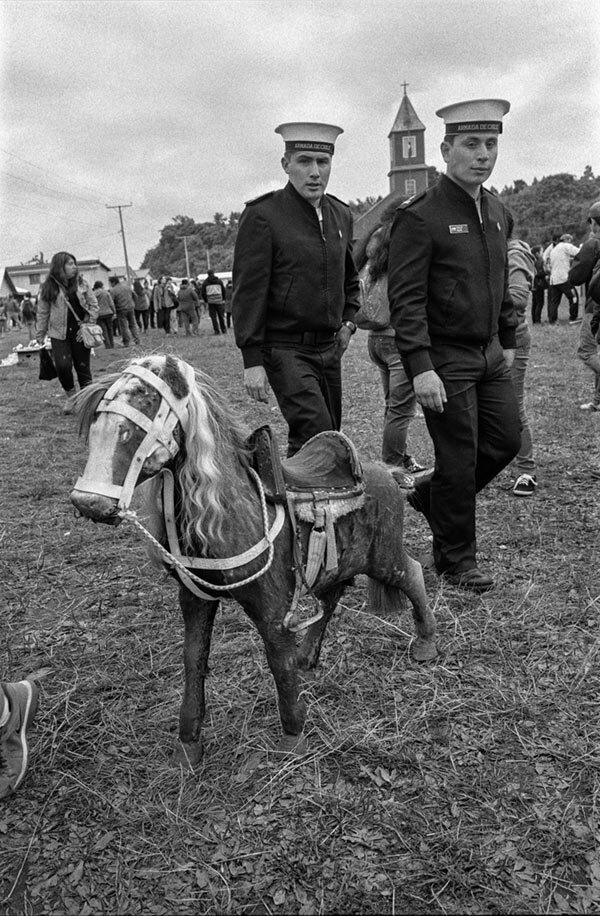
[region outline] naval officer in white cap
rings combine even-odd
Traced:
[[[504,99],[478,99],[447,106],[436,113],[445,123],[445,136],[440,148],[447,170],[436,185],[402,205],[397,212],[391,236],[388,284],[392,323],[403,362],[413,382],[415,394],[422,407],[435,450],[435,468],[431,478],[419,480],[408,501],[426,516],[433,534],[433,552],[436,569],[451,585],[481,593],[494,585],[491,575],[476,565],[475,495],[515,457],[520,445],[520,420],[509,372],[515,353],[517,318],[507,288],[507,239],[510,215],[498,198],[483,187],[495,164],[504,116],[511,106]]]
[[[342,402],[341,358],[355,329],[353,319],[359,306],[359,280],[352,254],[353,222],[349,206],[326,192],[330,175],[335,142],[342,129],[327,123],[293,122],[275,128],[286,144],[281,164],[289,179],[286,186],[249,202],[241,217],[234,255],[232,313],[235,338],[243,356],[245,389],[255,400],[266,401],[270,384],[289,428],[288,455],[294,454],[309,438],[324,430],[340,430]]]

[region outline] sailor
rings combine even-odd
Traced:
[[[254,400],[266,401],[270,384],[289,428],[288,456],[294,454],[309,438],[325,430],[340,430],[342,409],[341,359],[356,328],[353,319],[359,305],[359,280],[352,254],[353,221],[348,205],[326,192],[330,176],[335,142],[342,128],[322,123],[296,122],[279,125],[275,131],[283,137],[285,148],[281,164],[289,180],[285,187],[248,202],[241,217],[234,255],[232,313],[236,343],[242,352],[245,389]]]
[[[509,372],[515,354],[517,317],[507,289],[507,239],[510,215],[498,198],[482,186],[494,169],[504,117],[511,105],[503,99],[477,99],[447,106],[436,112],[446,125],[441,150],[447,169],[437,184],[400,206],[392,230],[389,259],[389,291],[391,318],[399,349],[436,450],[433,476],[419,480],[408,501],[426,516],[433,534],[433,553],[436,570],[452,585],[481,593],[495,585],[491,575],[477,566],[476,549],[475,495],[516,455],[520,444],[520,420]]]

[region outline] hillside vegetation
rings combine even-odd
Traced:
[[[589,204],[600,197],[600,177],[595,177],[589,165],[579,179],[566,172],[533,180],[531,186],[521,179],[497,193],[515,216],[515,235],[535,244],[549,241],[554,232],[571,232],[579,243],[586,234],[586,220]],[[216,213],[212,222],[197,223],[192,217],[179,215],[162,228],[158,244],[146,252],[141,268],[148,268],[154,277],[166,274],[184,277],[187,272],[183,236],[187,236],[189,266],[192,277],[207,271],[207,265],[218,271],[231,270],[240,212],[231,212],[227,218],[221,213]],[[369,196],[362,200],[350,201],[350,206],[356,218],[382,198]],[[433,184],[440,175],[432,166],[429,170],[429,184]]]

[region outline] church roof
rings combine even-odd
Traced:
[[[426,130],[425,125],[421,122],[416,113],[413,106],[405,92],[393,125],[388,137],[390,137],[393,133],[418,130]]]

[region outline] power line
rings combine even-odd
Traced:
[[[30,211],[34,211],[56,215],[57,211],[30,204],[25,205],[18,203],[7,201],[4,209],[16,208],[26,212]],[[101,228],[108,228],[108,224],[93,224],[80,220],[75,217],[69,216],[68,219],[69,222],[75,222],[81,225],[96,229]]]
[[[41,190],[49,191],[55,195],[62,196],[63,198],[80,200],[95,205],[99,205],[99,200],[98,202],[83,196],[45,185],[21,177],[3,169],[0,169],[0,172],[8,177]]]
[[[5,154],[26,164],[40,171],[50,175],[55,174],[61,182],[66,182],[86,190],[91,191],[95,194],[98,194],[97,190],[68,178],[63,178],[59,173],[54,173],[50,170],[42,167],[28,160],[9,151],[2,147],[0,147],[0,151],[4,152]]]

